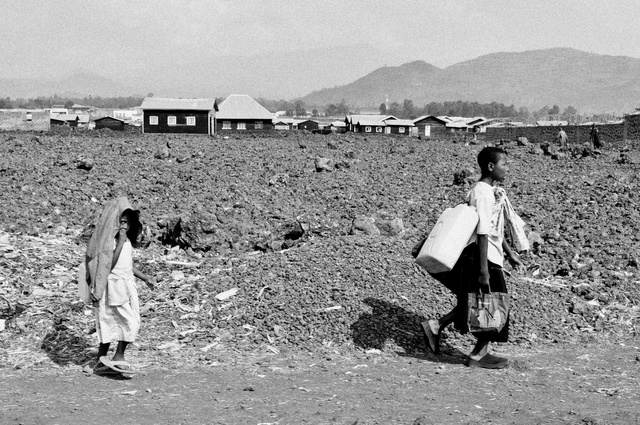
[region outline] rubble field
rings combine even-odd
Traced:
[[[410,250],[430,229],[443,209],[461,203],[470,185],[479,177],[475,157],[483,145],[402,137],[294,133],[242,134],[216,137],[118,134],[108,131],[58,133],[0,133],[0,179],[4,202],[0,214],[0,367],[23,369],[52,365],[89,365],[97,345],[92,310],[77,297],[77,265],[82,261],[91,226],[107,199],[126,195],[148,225],[136,264],[159,281],[154,292],[140,284],[142,330],[130,354],[149,363],[212,364],[231,352],[255,353],[344,352],[375,350],[414,353],[425,351],[419,322],[451,309],[453,297],[414,263]],[[602,152],[575,145],[563,151],[549,145],[504,140],[499,142],[509,153],[510,171],[504,185],[516,210],[527,223],[532,250],[522,256],[527,268],[516,272],[506,267],[512,300],[510,344],[522,346],[604,340],[612,343],[637,337],[640,323],[640,225],[637,141],[610,143]],[[472,343],[451,329],[443,337],[444,353]]]

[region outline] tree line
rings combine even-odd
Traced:
[[[98,108],[115,109],[121,109],[139,106],[141,105],[143,98],[138,96],[116,97],[103,97],[97,96],[75,97],[67,97],[56,95],[51,96],[31,98],[20,98],[12,99],[8,97],[4,98],[0,97],[0,109],[45,109],[53,107],[55,105],[64,105],[65,108],[70,108],[75,104],[91,106]]]
[[[568,106],[562,111],[558,105],[545,106],[538,110],[530,110],[525,107],[517,108],[513,105],[506,105],[502,103],[494,102],[484,104],[478,102],[460,101],[431,102],[421,107],[415,105],[413,101],[405,98],[402,103],[395,101],[388,104],[382,102],[377,109],[381,115],[391,115],[404,119],[414,119],[422,115],[500,118],[506,118],[513,121],[532,122],[543,120],[566,120],[572,122],[579,122],[586,118],[580,115],[574,106]],[[351,114],[357,114],[361,112],[361,108],[348,105],[344,99],[337,103],[328,104],[323,107],[309,110],[306,104],[300,100],[289,101],[283,100],[273,100],[258,98],[258,102],[267,109],[273,112],[284,111],[285,116],[339,117]]]

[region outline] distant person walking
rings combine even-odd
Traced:
[[[603,147],[603,143],[601,142],[599,134],[599,130],[595,124],[595,122],[592,126],[590,133],[591,139],[591,144],[592,148],[597,149],[599,149]]]
[[[567,136],[566,132],[564,131],[562,127],[561,127],[557,137],[557,139],[560,143],[560,145],[564,147],[567,146],[568,137]]]

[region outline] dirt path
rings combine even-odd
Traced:
[[[512,346],[502,347],[501,351],[513,359],[511,368],[500,371],[471,369],[462,365],[463,355],[456,348],[437,358],[432,355],[412,357],[374,350],[352,354],[281,355],[228,357],[217,365],[168,369],[155,366],[144,367],[132,380],[113,380],[83,373],[79,367],[26,371],[6,370],[0,389],[0,424],[80,424],[105,421],[132,424],[438,424],[468,424],[481,423],[504,424],[640,424],[640,353],[636,340],[628,343],[605,346],[551,346],[529,349]]]

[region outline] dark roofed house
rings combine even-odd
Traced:
[[[126,125],[125,121],[117,118],[107,116],[105,117],[98,118],[94,120],[95,124],[95,129],[97,130],[105,128],[108,128],[115,131],[124,131]]]
[[[161,98],[149,97],[144,99],[141,108],[143,112],[142,121],[142,133],[175,133],[198,134],[206,134],[210,135],[215,133],[215,118],[218,108],[215,99],[191,99]]]
[[[317,121],[311,120],[306,120],[299,123],[298,124],[298,129],[301,130],[306,130],[310,131],[319,129],[319,124]]]
[[[256,101],[251,97],[247,95],[232,94],[219,104],[219,111],[216,117],[216,131],[224,131],[237,130],[241,131],[248,130],[273,130],[274,126],[273,121],[274,115]]]
[[[80,120],[79,116],[76,114],[58,114],[51,117],[50,120],[50,125],[57,125],[62,126],[77,127]]]

